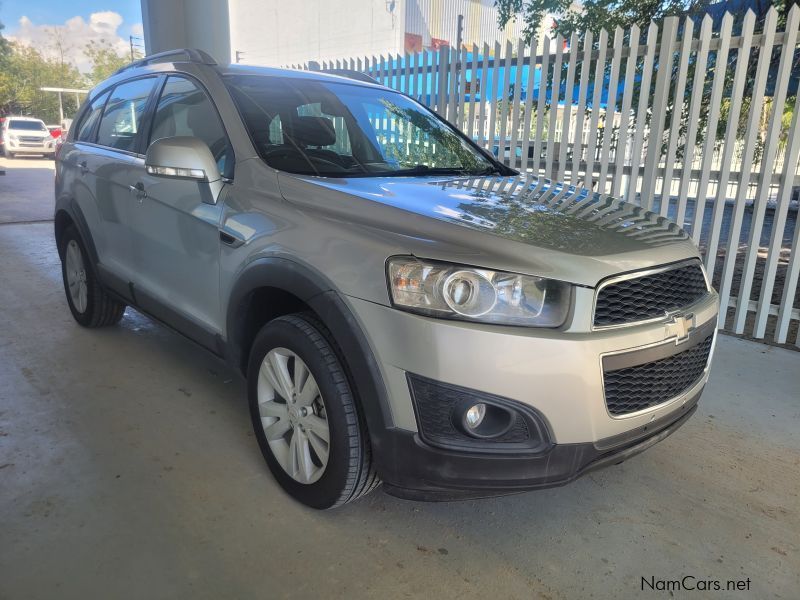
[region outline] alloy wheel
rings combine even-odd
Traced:
[[[88,300],[88,296],[87,277],[85,265],[81,250],[76,241],[72,238],[67,245],[65,260],[65,270],[68,288],[71,300],[76,311],[81,314],[86,311]]]
[[[297,354],[285,348],[274,348],[265,355],[260,368],[257,388],[259,413],[267,442],[276,460],[287,474],[299,483],[308,484],[316,482],[325,472],[330,450],[330,432],[325,406],[316,381],[305,363]]]

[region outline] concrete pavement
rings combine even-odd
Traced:
[[[20,157],[8,159],[0,155],[0,170],[5,170],[6,174],[0,178],[0,223],[48,220],[53,218],[54,196],[54,161],[38,156]]]

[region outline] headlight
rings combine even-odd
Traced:
[[[394,257],[388,261],[389,286],[394,305],[402,309],[434,317],[452,318],[480,322],[538,327],[558,327],[566,321],[571,299],[571,285],[566,283],[543,278],[417,259],[412,257]]]

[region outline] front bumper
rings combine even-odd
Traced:
[[[421,440],[418,434],[396,430],[384,438],[382,452],[389,452],[398,459],[391,462],[391,473],[384,473],[384,487],[387,493],[403,498],[426,501],[440,501],[489,497],[564,485],[590,472],[604,467],[618,464],[644,451],[669,436],[684,424],[696,410],[701,389],[679,409],[657,421],[614,438],[593,443],[571,444],[558,444],[536,456],[455,452],[432,447]]]
[[[6,150],[15,154],[40,154],[49,155],[55,153],[55,144],[46,141],[40,142],[8,141],[5,146]]]
[[[575,313],[568,328],[560,330],[514,328],[425,318],[350,297],[348,301],[369,339],[388,392],[391,418],[384,432],[371,433],[378,446],[375,455],[380,473],[389,490],[405,496],[446,497],[490,495],[563,484],[598,466],[620,461],[647,448],[679,427],[693,410],[708,377],[707,367],[696,381],[677,396],[655,406],[623,415],[611,414],[605,402],[604,364],[623,363],[638,352],[647,357],[685,347],[663,321],[615,329],[592,331],[588,320],[593,300],[592,290],[579,288],[576,293]],[[483,453],[449,449],[429,442],[421,432],[407,380],[408,374],[501,397],[532,407],[545,419],[550,444],[546,452],[535,456],[521,452]],[[713,292],[690,308],[696,326],[691,340],[712,334],[712,355],[719,298]]]

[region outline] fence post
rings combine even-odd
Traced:
[[[664,20],[658,58],[658,63],[650,130],[648,136],[647,153],[642,184],[641,205],[646,208],[651,209],[653,205],[653,197],[655,190],[656,171],[660,158],[666,106],[669,94],[669,86],[668,82],[672,75],[673,49],[676,33],[678,17],[669,17]]]
[[[771,61],[771,51],[775,34],[776,14],[774,8],[771,8],[764,25],[765,36],[760,50],[747,125],[741,170],[731,224],[720,289],[719,327],[723,327],[727,319],[727,310],[731,300],[730,295],[737,258],[742,222],[751,174],[749,168],[753,163],[753,156],[759,128],[766,81]],[[749,304],[749,298],[740,298],[736,301]]]
[[[600,104],[604,85],[606,56],[608,43],[608,34],[605,30],[601,30],[598,41],[598,57],[595,65],[594,80],[594,87],[590,112],[589,131],[585,161],[586,165],[584,175],[584,187],[589,190],[593,190],[593,181],[597,139],[597,130],[599,123]],[[588,77],[590,65],[586,64],[586,73]],[[608,102],[611,103],[611,92],[609,88]]]
[[[544,118],[546,97],[549,75],[549,61],[551,44],[551,40],[549,36],[544,36],[543,44],[539,91],[537,103],[537,111],[536,130],[534,139],[533,160],[533,173],[538,176],[541,171],[541,155],[544,132]]]
[[[756,262],[758,255],[766,205],[772,178],[771,166],[775,161],[782,123],[783,111],[794,55],[793,51],[797,41],[799,14],[796,4],[788,15],[785,28],[783,44],[784,49],[781,53],[773,95],[770,119],[765,135],[765,146],[760,164],[760,170],[748,241],[739,293],[739,299],[734,320],[734,331],[739,334],[744,332],[745,323],[749,309],[749,304]],[[764,53],[771,56],[772,50],[770,35],[774,35],[774,29],[777,19],[777,12],[773,7],[768,14],[764,29],[767,40],[764,44]]]
[[[648,31],[641,83],[640,82],[639,102],[637,114],[634,124],[634,135],[631,156],[631,171],[626,190],[625,199],[630,202],[634,202],[636,197],[641,163],[641,153],[646,125],[650,94],[651,81],[655,50],[658,33],[658,27],[651,21]]]
[[[731,102],[727,121],[724,146],[720,164],[720,172],[717,183],[717,192],[715,198],[709,237],[706,245],[705,262],[707,273],[714,275],[722,222],[727,196],[727,191],[734,151],[736,146],[742,100],[749,62],[755,23],[755,14],[749,10],[743,21],[740,46],[737,50],[737,62],[732,85]]]

